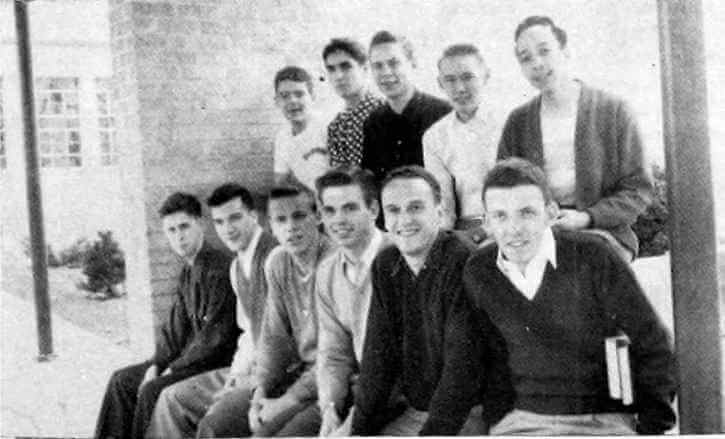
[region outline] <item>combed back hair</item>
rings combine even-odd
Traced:
[[[354,59],[360,65],[367,63],[367,55],[363,46],[358,42],[349,38],[333,38],[324,48],[322,54],[323,62],[332,53],[340,51],[345,53]]]
[[[296,66],[286,66],[278,71],[275,75],[274,80],[274,88],[276,93],[280,82],[287,80],[295,82],[304,82],[310,94],[313,93],[313,81],[311,75],[303,68]]]
[[[315,196],[312,190],[302,185],[287,185],[283,186],[275,186],[269,191],[268,201],[276,200],[286,198],[293,198],[299,196],[303,196],[307,198],[312,212],[316,212],[316,205]]]
[[[438,204],[441,202],[441,188],[439,183],[435,177],[428,171],[422,167],[417,165],[405,165],[391,170],[384,178],[381,184],[381,193],[387,185],[391,183],[393,180],[404,179],[422,179],[428,184],[432,192],[435,203]]]
[[[526,30],[531,27],[539,25],[548,26],[551,28],[552,32],[559,43],[562,49],[566,47],[567,43],[567,35],[565,31],[556,25],[550,17],[546,16],[529,16],[520,23],[516,28],[514,41],[517,41],[520,35]]]
[[[482,198],[485,205],[485,193],[490,188],[511,188],[519,186],[533,185],[538,187],[542,192],[545,202],[548,203],[552,201],[553,197],[547,181],[546,175],[542,169],[534,164],[524,159],[518,158],[509,158],[504,160],[497,162],[493,168],[488,172],[484,180],[482,192]]]
[[[390,43],[396,43],[400,44],[406,57],[411,63],[415,64],[415,60],[413,47],[409,40],[403,36],[394,34],[386,30],[376,32],[370,41],[368,53],[370,53],[375,46]]]
[[[161,218],[179,212],[183,212],[193,217],[198,218],[202,217],[202,206],[199,200],[194,196],[190,194],[182,192],[176,192],[169,196],[163,203],[158,212]]]
[[[485,67],[485,61],[479,49],[475,45],[468,43],[459,43],[448,46],[444,49],[441,56],[438,61],[437,65],[440,69],[440,64],[443,59],[448,58],[460,56],[475,56]]]
[[[210,207],[217,207],[228,202],[233,199],[239,197],[241,200],[244,207],[250,211],[255,209],[254,201],[249,191],[244,187],[235,183],[226,183],[216,188],[207,200],[207,205]]]
[[[377,201],[378,193],[376,180],[374,175],[371,171],[354,166],[343,165],[330,170],[316,179],[315,184],[320,204],[322,204],[322,194],[325,188],[351,185],[355,185],[359,186],[362,192],[364,200],[367,206],[370,207]]]

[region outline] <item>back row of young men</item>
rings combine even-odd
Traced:
[[[431,174],[419,166],[394,168],[383,180],[379,194],[373,173],[359,169],[333,169],[316,180],[317,197],[301,187],[277,187],[270,192],[267,209],[274,238],[260,227],[252,198],[244,188],[230,183],[217,188],[208,200],[215,229],[226,246],[237,254],[226,277],[223,259],[203,243],[200,203],[188,194],[172,194],[160,211],[171,247],[186,260],[177,298],[152,360],[116,372],[109,383],[95,437],[198,437],[384,435],[523,434],[613,434],[662,433],[673,425],[673,361],[669,338],[627,265],[600,236],[575,232],[551,231],[557,208],[541,169],[521,159],[511,159],[497,163],[484,180],[481,198],[486,211],[486,227],[497,243],[473,251],[469,241],[441,228],[443,216],[440,186]],[[623,332],[630,338],[633,404],[612,397],[608,388],[605,339]],[[375,228],[380,198],[388,234]],[[238,342],[234,349],[233,314],[235,295]],[[328,235],[319,232],[320,216]]]

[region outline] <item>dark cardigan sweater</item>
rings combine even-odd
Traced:
[[[506,341],[516,397],[515,408],[547,414],[577,414],[603,412],[634,412],[638,414],[638,432],[661,433],[672,427],[675,417],[670,405],[675,392],[674,361],[669,336],[641,289],[628,265],[617,256],[601,237],[577,232],[556,232],[557,269],[548,264],[540,288],[531,302],[501,273],[496,264],[498,246],[491,245],[479,250],[469,259],[464,272],[465,289],[478,312],[485,312],[501,332]],[[629,407],[609,398],[604,343],[605,337],[616,335],[620,330],[631,338],[630,352],[635,400]]]
[[[638,241],[631,226],[652,200],[652,184],[648,172],[644,166],[642,139],[633,114],[624,101],[609,94],[582,84],[578,108],[574,142],[576,182],[575,189],[576,209],[588,212],[593,220],[590,227],[609,231],[612,235],[636,256],[638,252]],[[503,130],[498,149],[498,160],[514,156],[524,158],[542,167],[544,163],[540,116],[541,96],[539,95],[510,114]]]

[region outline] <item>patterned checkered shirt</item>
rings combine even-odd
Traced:
[[[365,121],[371,112],[384,104],[384,100],[369,92],[364,95],[359,103],[353,108],[347,108],[339,113],[328,126],[328,151],[330,155],[330,166],[345,165],[360,165],[362,157],[363,137],[363,126]]]

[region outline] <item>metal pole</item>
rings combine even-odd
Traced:
[[[723,401],[720,320],[720,305],[716,259],[716,242],[711,171],[702,4],[700,0],[658,0],[665,151],[669,203],[671,207],[669,224],[671,243],[672,278],[676,353],[679,365],[679,397],[680,431],[684,434],[723,433]]]
[[[44,234],[42,204],[36,135],[31,46],[27,5],[25,0],[15,0],[14,5],[21,90],[21,99],[23,115],[27,188],[27,199],[29,211],[29,222],[33,276],[39,353],[38,361],[47,361],[52,358],[53,351],[50,301],[48,287],[48,276],[46,247]]]

